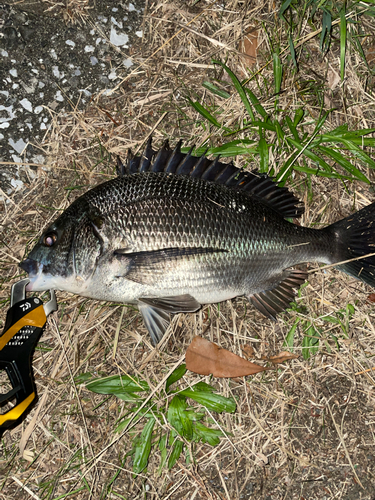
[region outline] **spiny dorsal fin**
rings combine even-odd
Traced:
[[[119,176],[128,175],[144,172],[163,172],[194,177],[224,185],[230,188],[243,191],[270,207],[284,217],[300,217],[304,211],[304,207],[300,205],[300,201],[285,187],[279,187],[272,179],[265,174],[260,174],[256,171],[248,172],[236,167],[232,163],[222,163],[217,156],[213,161],[204,156],[192,156],[193,146],[187,154],[181,152],[182,141],[179,141],[174,150],[170,149],[168,141],[157,151],[152,150],[152,139],[149,138],[143,154],[135,157],[129,150],[125,165],[117,158],[117,172]]]

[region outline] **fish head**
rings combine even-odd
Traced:
[[[102,244],[97,229],[97,225],[100,220],[97,216],[90,215],[86,207],[79,203],[73,203],[69,208],[44,230],[41,236],[25,260],[20,263],[20,267],[27,272],[30,282],[27,287],[27,291],[41,291],[53,289],[64,290],[75,293],[82,293],[88,285],[89,278],[95,270],[101,250]]]

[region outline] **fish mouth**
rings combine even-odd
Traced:
[[[22,261],[19,265],[20,267],[30,275],[37,275],[39,270],[39,266],[38,262],[32,259],[28,258],[26,260]]]
[[[40,266],[38,262],[32,259],[28,258],[18,264],[22,269],[27,272],[29,276],[30,282],[26,287],[26,291],[30,292],[33,291],[40,291],[46,288],[40,288],[40,282],[36,287],[36,283],[40,280],[42,272],[42,266]]]

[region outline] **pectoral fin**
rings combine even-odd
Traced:
[[[138,302],[138,307],[141,313],[146,326],[150,334],[152,342],[155,345],[159,343],[164,335],[170,323],[170,313],[174,314],[181,312],[193,312],[200,308],[201,304],[188,294],[178,296],[157,298],[141,298]]]
[[[127,266],[126,275],[122,276],[127,279],[141,284],[153,286],[158,283],[165,274],[166,270],[170,270],[173,266],[177,266],[185,260],[200,255],[225,252],[228,250],[213,248],[195,247],[175,248],[174,247],[150,251],[134,252],[130,252],[126,249],[119,249],[114,252],[114,256],[120,260],[126,258]]]
[[[145,324],[150,334],[153,345],[156,346],[160,342],[164,335],[170,323],[170,318],[169,313],[163,310],[149,305],[144,303],[140,302],[138,306],[139,310],[141,313]]]

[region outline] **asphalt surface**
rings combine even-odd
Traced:
[[[132,68],[131,47],[142,38],[141,26],[145,0],[136,0],[120,2],[96,0],[95,7],[85,11],[83,16],[55,9],[47,10],[51,5],[40,0],[29,2],[0,3],[0,190],[0,200],[22,188],[26,168],[29,177],[35,175],[35,167],[18,164],[22,163],[43,164],[46,160],[39,145],[48,131],[54,115],[70,111],[78,102],[78,109],[85,108],[92,96],[100,92],[109,92]]]

